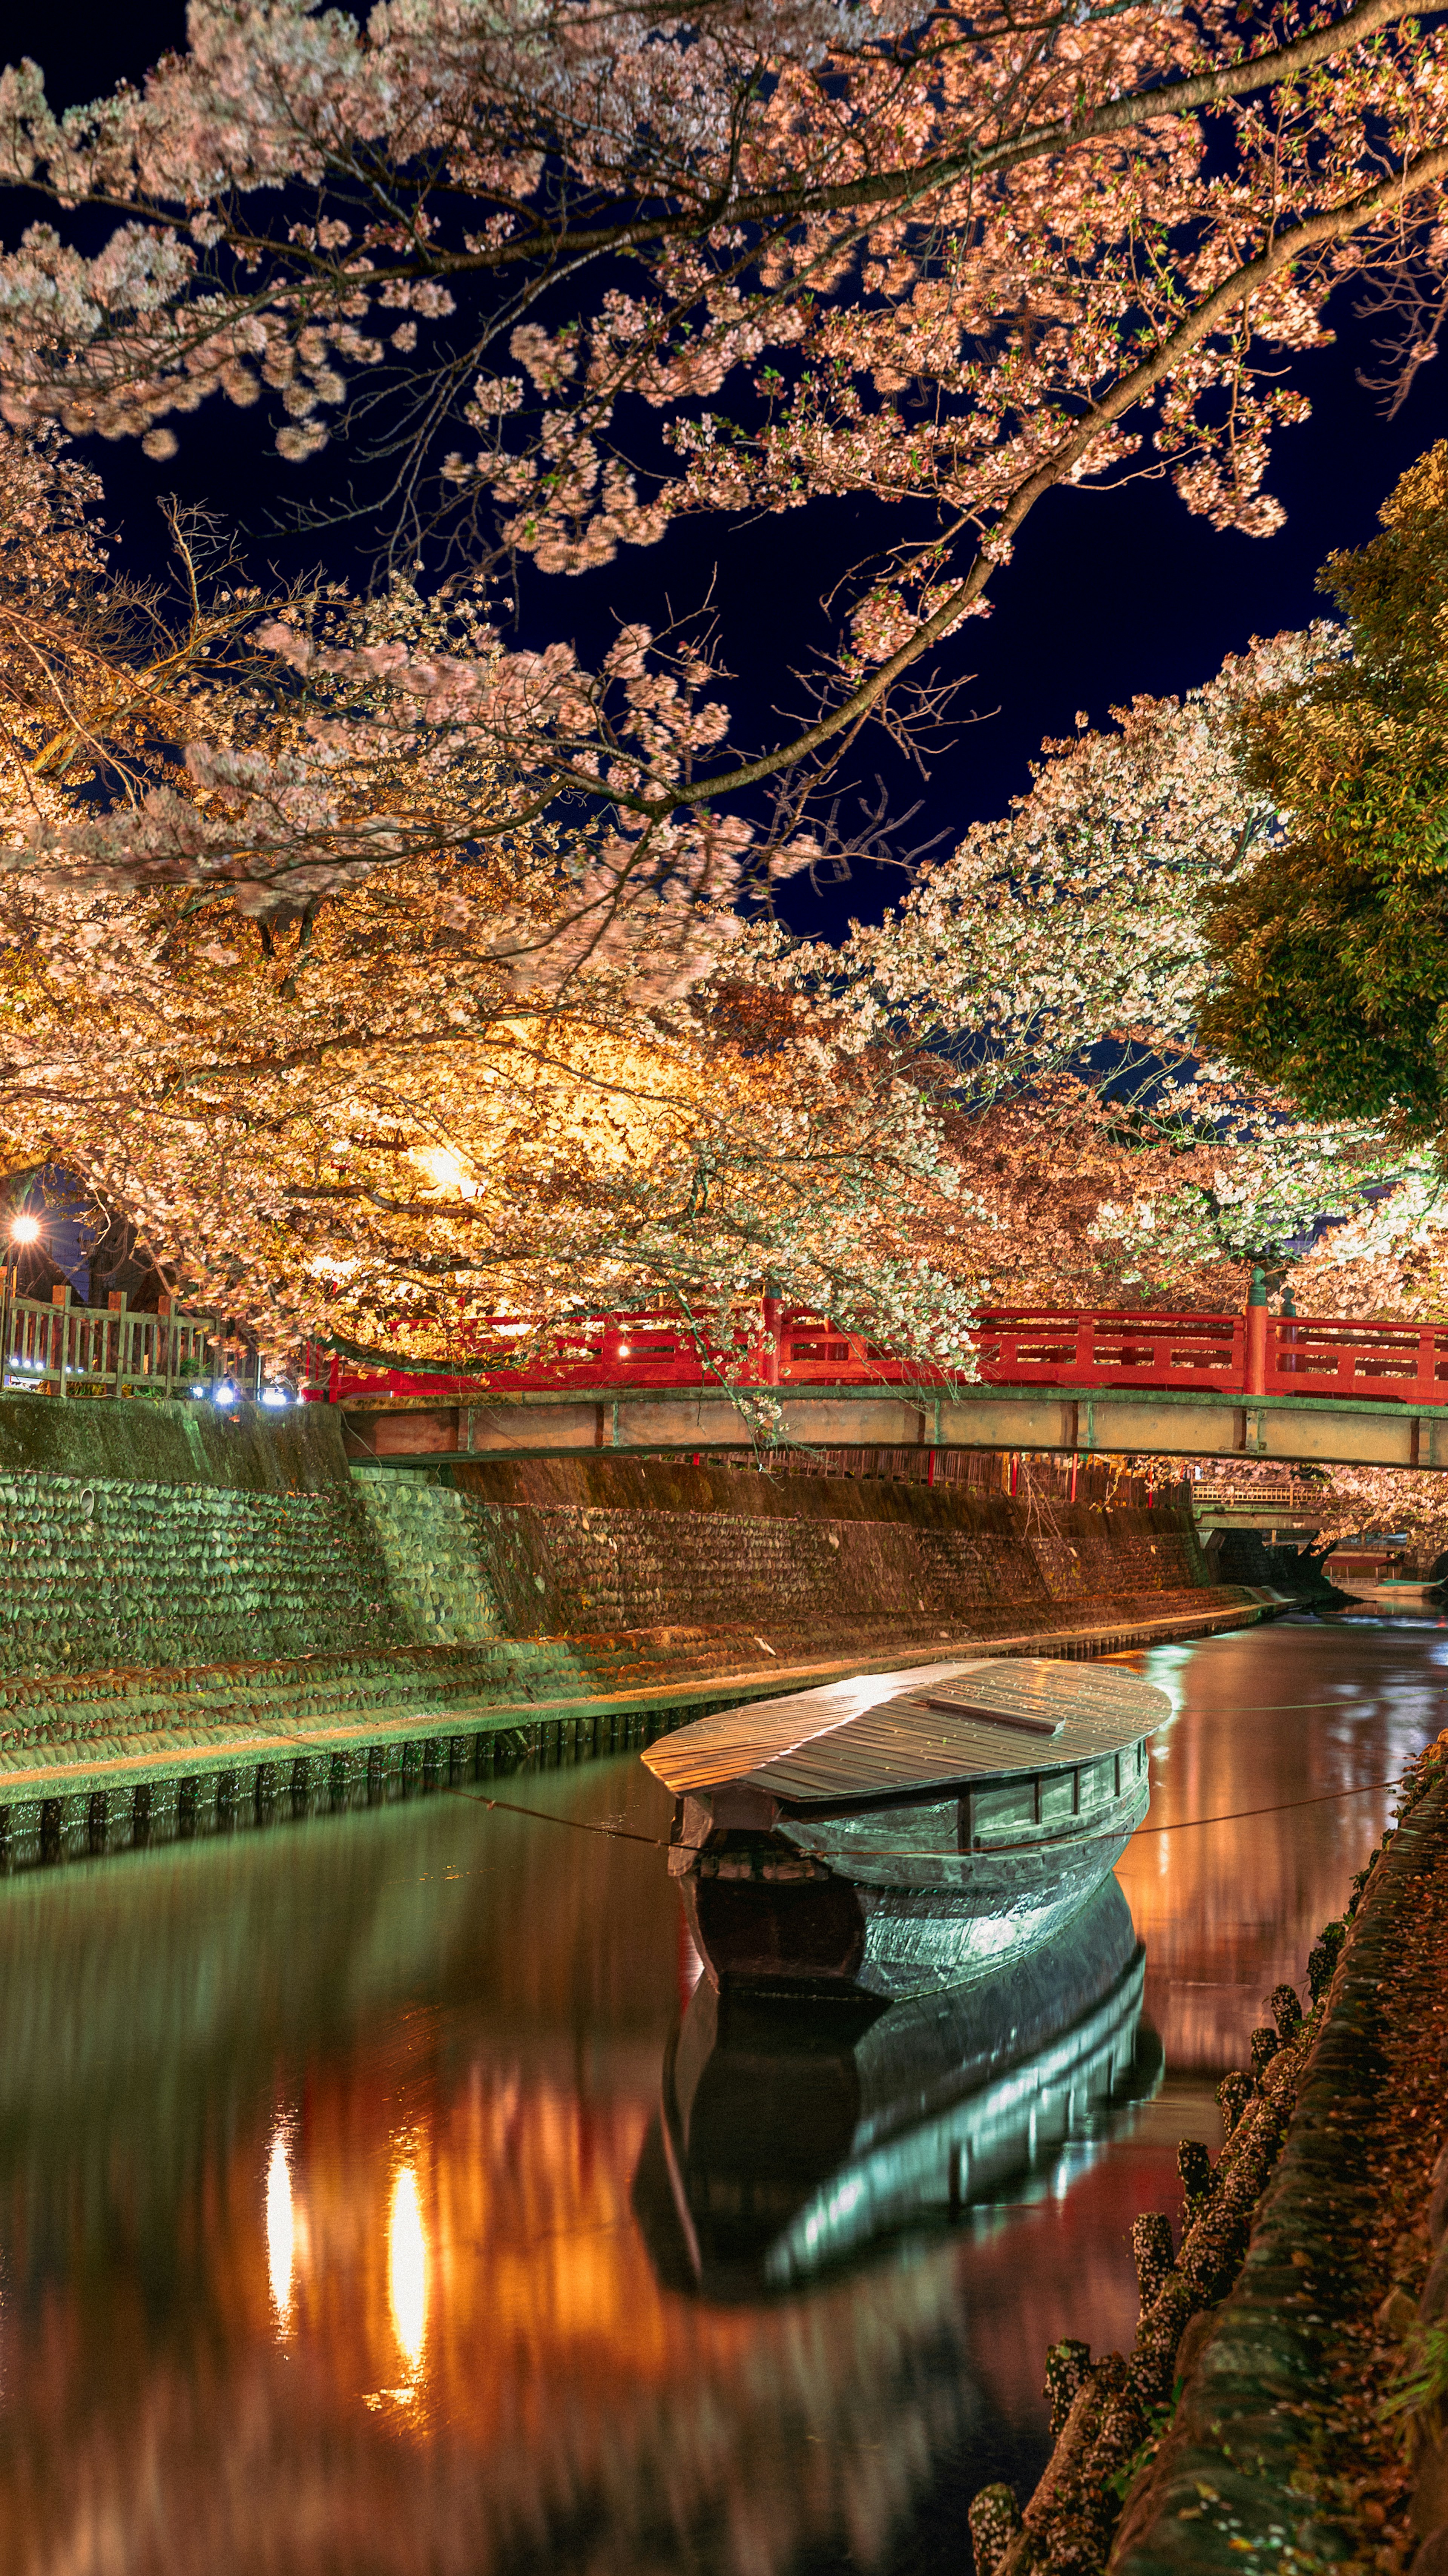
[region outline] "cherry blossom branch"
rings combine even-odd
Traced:
[[[1162,116],[1178,117],[1294,80],[1390,26],[1442,15],[1441,7],[1413,5],[1413,0],[1358,0],[1358,4],[1311,33],[1229,64],[1155,83],[1074,114],[1052,117],[998,141],[842,181],[734,192],[741,147],[737,135],[731,143],[724,179],[701,204],[676,213],[577,230],[552,227],[526,201],[497,190],[497,201],[533,227],[528,237],[462,250],[434,240],[389,261],[385,275],[400,282],[483,273],[548,259],[550,285],[599,254],[645,248],[677,236],[700,237],[737,224],[792,222],[809,215],[888,207],[903,211],[927,196],[1090,141],[1127,133]],[[136,207],[135,191],[82,186],[39,169],[28,172],[25,185],[67,207],[81,203],[129,217]],[[275,239],[237,224],[231,242],[241,260],[251,264],[277,252]],[[329,285],[338,274],[335,264],[293,241],[288,250],[299,270]],[[1080,25],[1078,13],[1071,12],[1029,30],[1037,39],[1055,26]],[[239,310],[263,311],[275,290],[267,287]],[[555,265],[562,249],[569,255],[564,271]],[[741,108],[759,76],[741,91]]]
[[[1113,388],[1093,399],[1090,413],[1013,491],[970,567],[910,637],[832,711],[779,748],[692,784],[691,801],[699,806],[738,793],[802,759],[861,723],[895,682],[935,643],[944,638],[979,597],[1032,507],[1079,464],[1105,427],[1123,418],[1228,316],[1313,250],[1351,235],[1448,176],[1448,147],[1438,147],[1417,157],[1402,173],[1366,191],[1342,207],[1301,220],[1215,288],[1179,326]],[[623,789],[618,801],[640,814],[663,817],[674,809],[675,799],[644,799]]]

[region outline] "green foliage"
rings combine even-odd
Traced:
[[[1440,2407],[1448,2396],[1448,2331],[1434,2324],[1416,2333],[1407,2349],[1403,2370],[1390,2388],[1378,2410],[1381,2418],[1387,2421],[1400,2414],[1420,2415]]]
[[[1106,2489],[1116,2498],[1118,2507],[1124,2504],[1133,2484],[1155,2457],[1164,2434],[1173,2419],[1185,2384],[1180,2376],[1175,2376],[1170,2396],[1166,2402],[1148,2411],[1143,2436],[1133,2453],[1105,2478]]]
[[[1201,1023],[1204,1040],[1317,1116],[1391,1118],[1411,1133],[1437,1133],[1448,1116],[1448,530],[1448,443],[1439,443],[1405,474],[1381,512],[1382,533],[1357,551],[1333,555],[1319,579],[1345,615],[1350,655],[1323,663],[1307,678],[1243,705],[1237,743],[1246,778],[1276,806],[1284,827],[1241,876],[1210,900],[1207,936],[1221,980]]]

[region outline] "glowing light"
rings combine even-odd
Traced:
[[[21,1213],[12,1219],[10,1227],[11,1241],[18,1245],[32,1244],[39,1240],[41,1232],[40,1220],[33,1215]]]
[[[270,1407],[284,1407],[291,1401],[289,1393],[285,1388],[273,1385],[263,1388],[260,1398],[262,1405]]]
[[[456,1191],[458,1195],[467,1200],[475,1199],[480,1193],[480,1185],[461,1157],[449,1148],[419,1148],[412,1151],[411,1158],[436,1188]]]
[[[296,2228],[291,2177],[285,2135],[279,2128],[274,2138],[267,2177],[266,2222],[270,2287],[280,2329],[284,2334],[289,2324],[296,2239]]]
[[[238,1399],[238,1392],[235,1386],[228,1381],[224,1381],[215,1388],[214,1401],[219,1405],[227,1405],[235,1403]]]
[[[419,2370],[426,2328],[427,2288],[427,2248],[416,2171],[410,2165],[400,2169],[394,2182],[389,2223],[389,2296],[395,2332],[410,2371]]]

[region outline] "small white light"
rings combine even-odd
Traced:
[[[264,1406],[279,1408],[287,1406],[290,1401],[290,1396],[285,1388],[277,1386],[267,1386],[261,1392],[260,1401]]]
[[[22,1213],[12,1219],[10,1227],[10,1239],[19,1246],[37,1242],[41,1233],[40,1220],[32,1214]]]
[[[215,1390],[214,1400],[219,1405],[227,1405],[237,1401],[237,1389],[228,1381],[223,1381]]]
[[[207,1396],[208,1391],[204,1386],[198,1385],[190,1389],[193,1397],[204,1400]]]

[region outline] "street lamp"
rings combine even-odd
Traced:
[[[40,1238],[42,1230],[40,1218],[26,1210],[11,1217],[8,1238],[13,1249],[11,1258],[6,1262],[0,1296],[0,1382],[4,1381],[6,1362],[5,1353],[13,1331],[13,1321],[8,1322],[4,1312],[7,1301],[12,1312],[18,1303],[18,1263],[21,1250],[36,1243]]]

